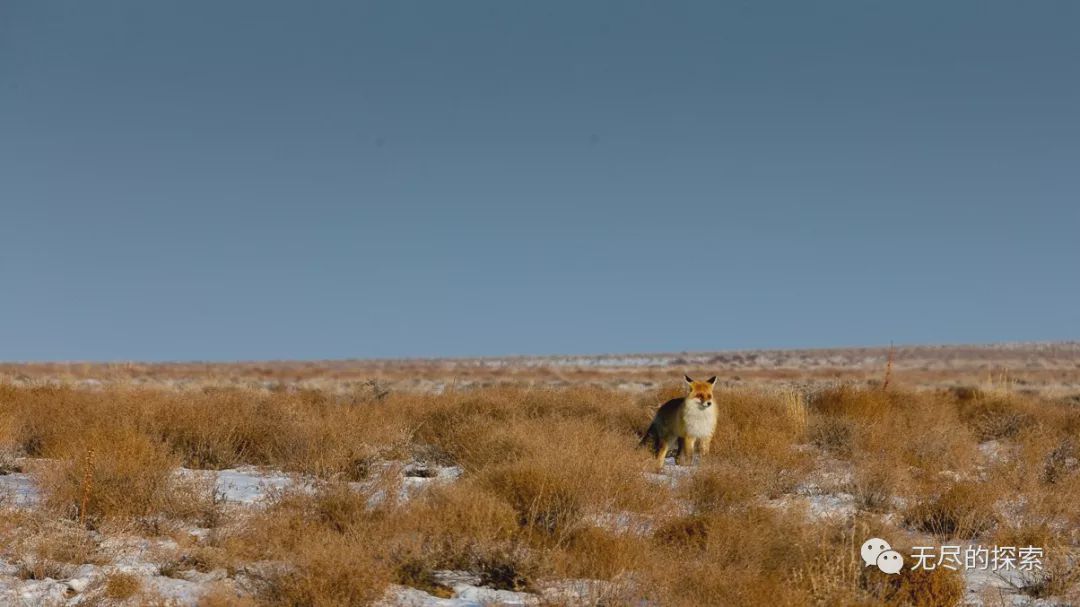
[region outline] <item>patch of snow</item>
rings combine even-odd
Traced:
[[[786,495],[766,502],[767,506],[780,509],[799,508],[804,509],[809,517],[816,520],[833,519],[846,519],[854,516],[856,512],[855,499],[853,495],[843,492],[832,494],[802,495]]]
[[[389,486],[396,486],[396,493],[393,497],[400,503],[410,499],[420,492],[432,486],[450,483],[458,479],[463,473],[463,469],[457,466],[442,467],[410,463],[400,468],[400,483],[390,482]],[[387,480],[393,480],[395,467],[401,467],[400,462],[382,462],[382,473],[376,473],[373,480],[348,483],[354,491],[369,494],[368,505],[373,508],[383,504],[387,498]]]
[[[618,595],[619,590],[626,590],[626,586],[602,580],[580,579],[568,579],[544,583],[539,591],[545,604],[585,607],[607,604],[623,604]],[[645,605],[644,601],[639,601],[638,605]]]
[[[180,476],[214,480],[215,491],[229,503],[250,505],[265,501],[269,496],[297,486],[296,480],[283,472],[275,470],[267,470],[252,466],[243,466],[237,468],[218,470],[198,470],[181,468],[176,472]]]
[[[162,576],[154,576],[142,579],[142,591],[159,597],[171,605],[187,607],[196,607],[202,597],[209,589],[208,585],[190,581]]]
[[[1008,459],[1011,450],[1009,446],[998,440],[991,440],[980,443],[977,448],[985,460],[990,463],[996,463]]]
[[[619,533],[626,533],[642,536],[650,534],[655,526],[652,517],[637,513],[625,511],[619,512],[607,512],[596,514],[589,518],[590,522],[598,527]]]
[[[526,606],[536,606],[540,604],[540,598],[530,594],[465,585],[460,586],[461,592],[450,598],[441,598],[415,588],[394,585],[390,587],[381,601],[377,603],[377,607],[486,607],[497,605],[509,607]]]
[[[992,596],[995,602],[985,607],[1007,605],[1016,607],[1027,606],[1034,607],[1035,604],[1033,600],[1018,593],[1015,586],[1021,582],[1018,572],[982,570],[976,569],[963,571],[965,583],[965,592],[964,605],[981,607],[985,606],[984,597]]]
[[[12,601],[6,604],[32,605],[62,605],[67,603],[67,595],[69,588],[66,584],[50,578],[42,580],[28,580],[16,581],[8,593],[0,590],[0,598],[6,598]]]
[[[70,578],[66,582],[69,588],[76,593],[82,593],[104,579],[105,575],[101,568],[95,565],[89,564],[79,566],[72,574]]]
[[[249,466],[239,468],[217,471],[215,485],[215,490],[230,502],[245,504],[251,504],[265,500],[271,494],[285,490],[294,486],[294,480],[284,473],[277,471],[266,471]]]
[[[601,604],[606,600],[613,597],[618,586],[613,582],[585,579],[570,579],[546,581],[538,584],[538,593],[498,590],[481,586],[479,575],[464,571],[434,571],[433,577],[437,584],[448,589],[453,595],[447,598],[438,597],[418,589],[404,586],[392,586],[377,606],[382,607],[484,607],[495,605],[510,607],[549,604],[565,605],[571,607],[585,607]]]
[[[35,505],[40,502],[41,497],[39,489],[33,478],[28,473],[13,473],[0,476],[0,504],[7,505],[13,505],[17,507],[27,507]]]
[[[680,479],[691,476],[696,468],[695,466],[682,466],[677,464],[674,457],[668,457],[665,461],[664,465],[659,472],[648,471],[644,473],[645,480],[659,484],[666,484],[673,487],[678,483]]]

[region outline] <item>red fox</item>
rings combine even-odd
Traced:
[[[691,463],[695,449],[703,456],[708,454],[711,442],[717,423],[717,412],[714,406],[713,388],[718,378],[714,376],[705,381],[696,381],[684,375],[688,388],[688,396],[670,400],[659,407],[640,444],[645,445],[652,438],[658,466],[662,468],[667,453],[674,442],[679,441],[679,451],[676,462],[682,465]]]

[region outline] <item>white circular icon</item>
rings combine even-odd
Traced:
[[[887,574],[897,574],[901,571],[903,564],[903,558],[899,552],[890,549],[880,553],[877,558],[876,564],[881,571]]]
[[[890,544],[884,540],[879,538],[872,538],[863,543],[861,550],[861,555],[866,566],[876,565],[878,556],[883,552],[891,549]]]

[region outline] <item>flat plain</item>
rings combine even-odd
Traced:
[[[451,359],[209,363],[0,363],[0,603],[35,605],[611,605],[1071,605],[1080,598],[1080,343],[1055,343]],[[718,376],[719,426],[712,454],[686,467],[669,461],[658,471],[638,441],[658,403],[682,392],[682,375]],[[862,563],[859,546],[870,537],[886,538],[903,555],[920,546],[1039,548],[1043,555],[1038,569],[909,568],[890,576]]]

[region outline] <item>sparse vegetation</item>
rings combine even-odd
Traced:
[[[123,385],[91,389],[69,386],[0,384],[0,449],[8,470],[29,470],[43,492],[40,508],[2,510],[0,533],[6,553],[25,579],[67,578],[83,563],[108,563],[107,538],[123,534],[166,538],[174,543],[159,560],[159,574],[179,579],[191,572],[244,581],[234,588],[214,587],[207,604],[348,605],[375,602],[395,583],[448,597],[440,571],[466,572],[488,588],[541,593],[553,580],[602,580],[606,602],[617,605],[645,600],[664,605],[956,605],[964,593],[958,574],[909,572],[886,580],[863,569],[856,546],[871,531],[884,537],[1030,542],[1070,555],[1078,548],[1080,410],[1069,400],[981,390],[911,390],[893,376],[888,390],[850,383],[812,390],[717,387],[721,419],[710,457],[682,473],[655,475],[637,441],[655,406],[680,388],[666,383],[643,395],[596,387],[536,388],[496,386],[427,394],[365,384],[348,394],[276,385],[268,388],[159,389]],[[224,504],[214,488],[176,472],[180,466],[212,471],[241,465],[267,466],[306,478],[300,488],[275,494],[264,507],[241,509]],[[1075,592],[1075,561],[1061,557],[1050,571],[1026,584],[1031,597]],[[117,572],[104,578],[100,592],[112,600],[143,595],[139,577]],[[461,477],[400,498],[406,480],[436,480],[438,467],[459,466]],[[851,513],[820,517],[811,510],[811,497],[820,494],[847,499]],[[190,528],[207,531],[194,540]]]

